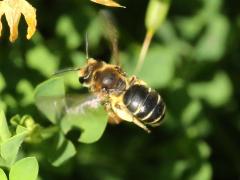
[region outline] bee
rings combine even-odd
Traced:
[[[139,79],[135,76],[128,77],[126,73],[122,69],[119,65],[108,64],[103,61],[99,61],[92,58],[89,58],[86,65],[78,71],[79,78],[79,82],[89,89],[95,96],[99,98],[101,103],[105,108],[108,114],[109,121],[117,124],[122,121],[126,121],[131,122],[135,124],[146,131],[146,132],[150,133],[148,126],[154,127],[158,126],[162,123],[165,113],[166,107],[164,102],[161,96],[154,90],[147,86],[147,85],[144,81]]]
[[[70,71],[77,71],[79,82],[84,86],[88,88],[93,95],[92,97],[82,101],[76,106],[72,107],[68,107],[64,103],[65,109],[65,113],[78,113],[83,111],[88,108],[97,108],[99,104],[103,105],[108,115],[108,119],[110,123],[118,124],[123,121],[127,121],[135,124],[150,134],[149,126],[155,127],[160,125],[163,121],[166,109],[166,106],[162,98],[157,91],[151,88],[142,80],[138,79],[135,75],[129,77],[123,70],[119,64],[117,41],[117,31],[107,17],[107,25],[106,23],[107,30],[111,30],[106,33],[109,37],[112,44],[113,56],[116,62],[115,64],[111,64],[98,60],[92,58],[88,58],[88,42],[86,39],[86,55],[87,63],[82,67],[76,69],[72,68],[58,71],[55,75]],[[55,103],[56,108],[58,103]]]

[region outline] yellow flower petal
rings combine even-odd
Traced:
[[[10,35],[9,39],[12,43],[13,42],[17,39],[18,35],[18,27],[21,14],[24,16],[28,26],[27,35],[27,39],[30,39],[34,33],[36,29],[36,23],[37,25],[36,16],[36,9],[30,5],[27,1],[23,0],[5,0],[0,2],[0,37],[1,35],[2,26],[1,21],[1,17],[2,17],[4,13],[9,27],[10,29]]]
[[[126,7],[121,5],[117,3],[112,0],[90,0],[93,2],[107,6],[113,7],[117,7],[126,8]]]

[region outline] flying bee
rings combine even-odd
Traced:
[[[115,59],[117,63],[115,64],[109,64],[103,61],[96,60],[92,58],[88,58],[88,49],[87,51],[88,44],[86,43],[87,62],[85,66],[80,68],[74,69],[69,69],[57,72],[56,74],[60,74],[64,72],[73,71],[77,71],[79,81],[83,86],[87,87],[92,94],[94,98],[87,99],[86,101],[83,101],[73,108],[65,107],[66,113],[77,113],[84,110],[86,106],[96,108],[99,104],[103,105],[108,115],[109,122],[118,124],[123,121],[131,122],[135,124],[143,129],[149,133],[150,131],[148,127],[149,126],[155,127],[160,125],[162,123],[165,113],[166,107],[164,102],[161,96],[154,90],[149,87],[144,81],[139,79],[135,76],[128,76],[118,64],[119,63],[118,56],[117,40],[116,33],[106,33],[112,36],[108,38],[112,41],[112,47]],[[111,32],[117,32],[114,28],[111,23],[107,24],[108,28],[112,30]]]
[[[164,117],[166,107],[164,102],[160,95],[154,90],[147,86],[145,82],[133,76],[128,77],[126,73],[122,69],[120,66],[106,63],[102,61],[98,61],[92,58],[88,58],[86,66],[80,69],[79,70],[79,81],[83,86],[88,87],[90,91],[98,98],[99,98],[101,103],[105,108],[108,113],[109,121],[117,124],[121,122],[122,120],[126,121],[131,122],[144,129],[145,131],[150,132],[147,126],[149,125],[154,127],[160,125]]]

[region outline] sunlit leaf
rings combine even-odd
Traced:
[[[211,150],[209,146],[206,142],[202,141],[198,143],[198,149],[201,157],[206,159],[210,156],[211,152]]]
[[[119,4],[112,0],[90,0],[93,2],[107,6],[114,7],[119,7],[124,8],[126,7]]]
[[[38,108],[51,122],[56,123],[57,121],[59,111],[58,106],[61,106],[63,102],[60,102],[61,100],[59,102],[53,101],[55,100],[51,98],[58,97],[64,97],[65,95],[65,91],[64,82],[63,78],[57,77],[59,78],[56,78],[50,79],[40,84],[36,87],[34,95],[35,97],[35,101]]]
[[[22,106],[26,106],[32,103],[33,101],[33,97],[32,95],[34,90],[33,87],[30,82],[25,79],[23,79],[19,81],[16,87],[17,92],[21,94],[23,96],[20,102],[19,102]]]
[[[11,167],[9,175],[9,180],[36,180],[38,175],[39,166],[38,165],[37,159],[34,157],[29,157],[22,159],[18,161]]]
[[[200,102],[196,100],[197,101],[192,101],[187,105],[182,113],[182,118],[181,118],[183,123],[185,126],[189,126],[193,121],[194,120],[198,117],[202,110],[202,106]]]
[[[6,84],[4,76],[3,77],[2,73],[0,73],[0,92],[5,88]]]
[[[55,166],[59,166],[66,161],[72,157],[76,154],[76,150],[74,146],[71,141],[67,140],[60,132],[55,138],[53,144],[51,150],[50,148],[48,154],[50,162]]]
[[[143,67],[139,73],[135,74],[138,77],[148,83],[148,85],[154,88],[165,87],[170,83],[174,76],[175,68],[175,62],[177,58],[176,54],[175,49],[170,48],[162,46],[158,46],[154,45],[150,50],[144,62]],[[136,61],[133,62],[134,57],[123,57],[124,63],[124,70],[126,70],[130,75],[134,74],[134,70]]]
[[[51,76],[57,69],[59,62],[59,57],[57,56],[52,52],[45,46],[41,44],[40,44],[35,47],[29,50],[26,55],[27,63],[27,64],[29,67],[38,71],[43,75],[47,77]]]
[[[23,141],[27,134],[27,131],[26,131],[15,135],[3,142],[0,146],[0,154],[4,162],[6,167],[10,167],[15,161],[16,160],[19,149]]]
[[[189,86],[188,91],[191,96],[195,98],[200,98],[204,99],[213,106],[219,106],[223,105],[228,102],[232,94],[232,85],[230,80],[228,76],[223,72],[218,72],[213,78],[211,81],[207,82],[193,83]]]
[[[227,19],[223,16],[218,15],[214,18],[212,18],[212,20],[208,25],[206,32],[199,41],[197,45],[196,44],[195,52],[193,53],[194,58],[200,61],[217,61],[221,60],[222,57],[225,52],[226,45],[227,43],[227,39],[229,31],[229,23]]]
[[[204,180],[202,179],[207,180],[211,180],[212,178],[212,168],[210,164],[208,163],[203,163],[202,166],[201,166],[196,174],[192,175],[192,177],[190,177],[190,179],[195,180]]]
[[[66,42],[66,46],[70,49],[74,49],[80,46],[82,41],[80,34],[77,31],[71,18],[67,16],[63,16],[59,18],[58,23],[56,29],[56,33],[61,36],[65,38]]]
[[[174,163],[173,172],[172,170],[172,175],[175,179],[179,179],[179,177],[181,177],[190,165],[190,163],[184,159],[185,160],[179,160]]]
[[[28,1],[22,0],[3,0],[5,1],[0,1],[0,18],[5,14],[9,28],[10,28],[10,35],[9,39],[12,43],[13,42],[17,39],[18,35],[18,26],[21,15],[22,13],[28,25],[27,35],[27,39],[30,39],[34,33],[36,29],[36,23],[37,25],[36,16],[36,9],[27,2]],[[1,36],[2,25],[0,20],[0,36]]]
[[[3,180],[7,180],[7,177],[3,170],[0,168],[0,179]]]
[[[4,111],[0,109],[0,143],[4,141],[10,137],[11,135],[10,131],[9,131],[7,122],[5,116]]]
[[[92,143],[98,140],[102,135],[106,127],[107,123],[107,114],[104,109],[103,107],[100,107],[96,109],[90,109],[86,110],[86,112],[82,114],[71,115],[67,115],[62,121],[62,128],[66,129],[65,131],[69,130],[70,127],[80,128],[78,129],[82,130],[82,132],[80,136],[79,141],[85,143]]]
[[[203,118],[201,118],[201,119],[186,129],[186,134],[187,134],[189,138],[204,137],[205,137],[210,133],[212,125],[211,127],[211,125],[209,121],[209,119]]]

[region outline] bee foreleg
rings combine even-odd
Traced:
[[[142,122],[135,118],[134,117],[132,122],[143,129],[148,133],[152,132],[142,123]]]
[[[136,82],[137,78],[136,76],[131,76],[129,79],[129,85],[131,86],[132,85]]]
[[[133,75],[133,77],[132,75],[129,79],[129,85],[131,86],[135,84],[146,85],[146,82],[143,81],[138,79],[137,77]]]

